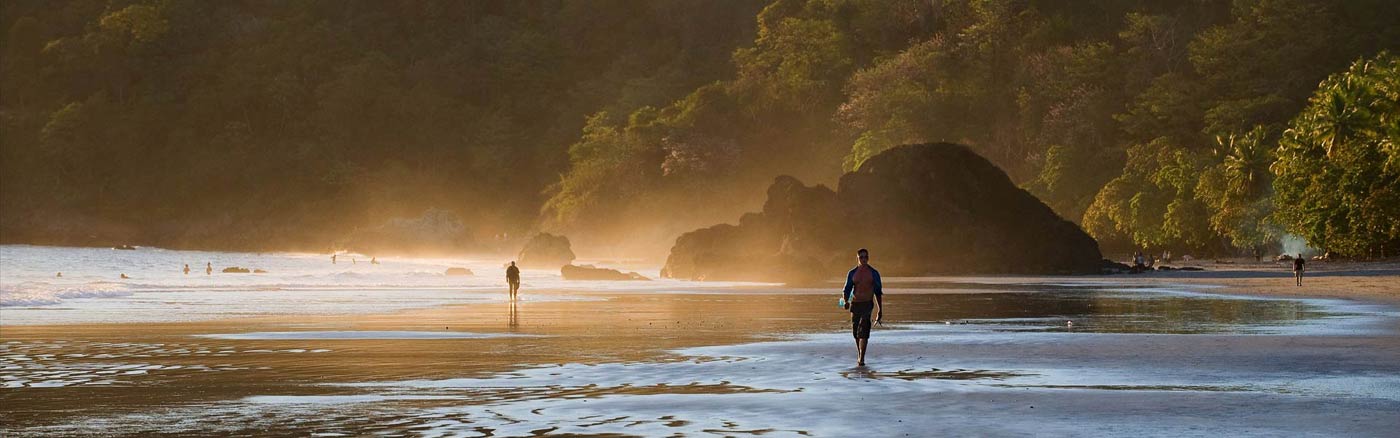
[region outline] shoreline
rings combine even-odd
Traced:
[[[197,434],[259,435],[274,429],[305,435],[316,433],[367,434],[375,430],[409,435],[426,430],[465,436],[484,426],[506,436],[552,427],[562,434],[702,434],[709,429],[735,435],[754,430],[843,436],[861,432],[829,416],[802,422],[790,421],[878,397],[891,408],[882,415],[877,435],[899,435],[920,430],[943,434],[1068,434],[1087,424],[1118,435],[1168,435],[1206,431],[1240,431],[1239,417],[1254,412],[1277,412],[1242,425],[1257,433],[1342,431],[1358,437],[1394,428],[1396,419],[1381,414],[1400,406],[1400,396],[1390,391],[1400,355],[1393,313],[1348,316],[1361,324],[1316,324],[1319,310],[1346,308],[1345,304],[1173,296],[1152,290],[1156,277],[989,277],[956,279],[967,289],[937,287],[939,280],[902,279],[910,293],[893,292],[886,326],[877,328],[869,367],[852,367],[849,315],[816,290],[714,293],[593,292],[608,299],[456,304],[359,315],[268,315],[214,321],[6,327],[0,356],[15,387],[0,390],[0,420],[15,436]],[[1120,422],[1149,410],[1159,414],[1150,422]],[[1361,424],[1329,413],[1341,410],[1369,418]],[[1122,285],[1142,287],[1144,298],[1114,291]],[[1002,282],[1003,294],[977,293],[990,282]],[[1360,387],[1336,379],[1339,373],[1366,378]],[[936,405],[933,418],[907,414]],[[1074,328],[1059,325],[1073,315]]]
[[[1278,298],[1317,298],[1344,299],[1400,306],[1400,262],[1326,262],[1310,261],[1304,274],[1302,286],[1295,286],[1290,266],[1284,267],[1282,262],[1276,263],[1270,262],[1242,264],[1207,263],[1194,266],[1204,267],[1206,271],[1174,271],[1103,276],[1097,278],[1114,279],[1127,276],[1139,278],[1142,282],[1191,286],[1200,285],[1215,286],[1208,292],[1252,296],[1264,296]]]

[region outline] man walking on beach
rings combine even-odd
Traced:
[[[509,287],[509,295],[512,300],[516,298],[520,284],[520,273],[516,265],[515,261],[511,261],[509,266],[506,270],[506,276]]]
[[[881,319],[883,310],[882,295],[882,285],[879,272],[868,264],[869,254],[868,249],[862,248],[857,251],[858,265],[849,271],[843,292],[844,307],[852,313],[852,331],[858,352],[858,366],[864,366],[866,353],[872,324],[872,311],[874,315],[874,323],[879,324]]]
[[[1295,277],[1295,281],[1297,286],[1301,286],[1301,282],[1304,270],[1305,260],[1300,252],[1293,261],[1293,270]]]

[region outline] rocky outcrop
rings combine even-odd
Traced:
[[[524,267],[543,269],[551,269],[570,264],[576,258],[571,249],[570,242],[566,237],[547,233],[540,233],[529,240],[521,250],[517,259],[519,266]]]
[[[445,270],[444,275],[449,276],[469,276],[473,275],[473,272],[466,268],[458,267],[450,267]]]
[[[221,270],[222,273],[249,273],[253,272],[249,269],[236,266],[228,267]]]
[[[738,225],[718,225],[679,236],[662,272],[663,277],[702,280],[739,280],[801,282],[840,277],[855,261],[855,249],[863,247],[872,251],[871,263],[885,275],[966,274],[1010,273],[1019,274],[1091,274],[1100,272],[1102,259],[1096,242],[1076,225],[1061,218],[1032,195],[1014,185],[1005,173],[964,146],[943,143],[902,146],[883,152],[841,178],[836,192],[822,186],[805,186],[792,177],[779,177],[771,187],[762,212],[743,215]]]
[[[628,281],[633,280],[650,281],[650,279],[634,272],[623,272],[612,269],[595,267],[591,265],[570,265],[561,266],[561,275],[566,280],[596,280],[619,281]]]

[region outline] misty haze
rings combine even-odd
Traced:
[[[1389,0],[465,0],[4,0],[0,2],[0,436],[1183,436],[1392,436],[1400,427],[1400,143],[1400,2]]]

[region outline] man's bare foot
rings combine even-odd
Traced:
[[[864,366],[866,365],[864,361],[858,361],[858,366]]]

